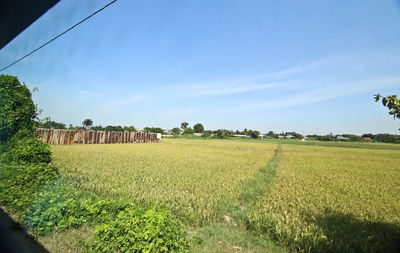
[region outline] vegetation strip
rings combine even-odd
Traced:
[[[240,194],[237,200],[232,200],[225,202],[220,211],[224,217],[224,219],[229,221],[232,217],[236,222],[242,223],[242,225],[247,224],[247,215],[252,208],[258,200],[267,194],[270,188],[271,184],[274,179],[276,173],[276,169],[279,163],[281,156],[281,149],[280,145],[275,149],[275,153],[267,165],[259,170],[252,179],[247,182],[240,190]]]
[[[238,251],[261,252],[265,251],[282,252],[286,252],[285,248],[279,248],[264,234],[255,234],[252,230],[248,230],[248,215],[257,201],[268,193],[276,172],[281,156],[281,147],[277,146],[272,157],[266,166],[262,167],[241,189],[239,195],[236,199],[225,202],[218,211],[218,216],[222,218],[222,222],[215,222],[207,226],[189,232],[193,252],[216,251],[220,252],[231,251]]]
[[[252,180],[247,183],[242,189],[240,199],[242,205],[251,206],[255,204],[258,199],[265,195],[265,193],[269,191],[270,186],[274,178],[276,173],[276,169],[279,163],[281,156],[281,147],[280,145],[276,148],[274,157],[271,160],[266,167],[262,168],[255,176]]]

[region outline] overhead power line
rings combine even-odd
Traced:
[[[104,6],[93,13],[87,17],[80,21],[63,32],[59,34],[47,42],[30,52],[17,60],[13,62],[7,66],[1,69],[0,72],[1,72],[7,69],[20,61],[34,53],[52,42],[60,37],[73,29],[79,25],[92,17],[106,8],[111,5],[115,3],[118,0],[113,0],[113,1]]]

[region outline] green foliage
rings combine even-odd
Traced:
[[[124,129],[120,126],[113,126],[109,125],[105,127],[104,130],[107,131],[124,131]]]
[[[290,135],[294,136],[295,139],[303,139],[304,137],[304,136],[298,133],[294,132],[286,132],[285,135]]]
[[[92,125],[91,130],[96,131],[104,131],[104,128],[100,125],[98,126],[93,126]]]
[[[48,184],[57,177],[58,172],[55,166],[43,163],[22,165],[18,164],[5,164],[0,165],[0,178],[2,179],[0,183],[0,200],[2,204],[16,211],[25,211],[33,202],[37,194]]]
[[[260,133],[259,131],[253,130],[249,130],[249,132],[248,133],[251,138],[256,139],[259,137]]]
[[[206,138],[210,138],[212,134],[212,132],[208,130],[203,132],[203,137]]]
[[[18,136],[15,136],[9,144],[9,148],[8,152],[4,153],[3,155],[6,162],[16,163],[21,164],[31,164],[46,163],[46,164],[51,162],[51,153],[49,145],[38,140],[33,137],[18,138]]]
[[[200,123],[198,123],[194,125],[193,128],[194,132],[197,133],[203,133],[204,131],[204,126]]]
[[[274,133],[273,131],[270,131],[265,135],[270,137],[273,138],[278,138],[279,135]]]
[[[185,128],[183,132],[182,131],[182,135],[189,135],[194,133],[194,130],[191,128]]]
[[[99,126],[95,126],[91,127],[91,130],[100,131],[121,131],[136,132],[136,128],[133,126],[131,126],[123,128],[120,126],[113,126],[109,125],[105,127],[102,127],[100,124]]]
[[[62,123],[60,123],[53,121],[47,120],[49,121],[41,122],[38,123],[38,127],[43,128],[52,129],[50,128],[59,129],[66,129],[66,125]]]
[[[181,132],[182,131],[178,128],[176,127],[171,130],[174,135],[179,135]]]
[[[117,217],[109,222],[97,225],[94,231],[96,235],[92,242],[87,244],[87,251],[92,252],[179,252],[187,252],[189,245],[181,228],[180,224],[173,219],[168,211],[149,209],[141,209],[130,207],[118,213]]]
[[[336,138],[332,135],[327,135],[323,136],[319,135],[307,135],[307,138],[311,140],[327,141],[334,141],[335,139]]]
[[[11,137],[21,130],[24,130],[33,135],[35,127],[34,119],[36,119],[37,115],[36,107],[31,98],[32,95],[29,89],[25,85],[20,83],[17,77],[6,75],[0,75],[0,143],[4,143],[10,140]]]
[[[83,127],[85,128],[89,127],[93,125],[93,121],[90,119],[85,119],[82,123]]]
[[[400,135],[386,134],[375,134],[377,135],[371,134],[363,134],[362,137],[366,138],[370,138],[374,141],[378,142],[393,143],[400,143]]]
[[[217,129],[219,130],[214,131],[214,136],[212,137],[219,139],[223,139],[231,135],[231,133],[227,130],[221,129]]]
[[[389,109],[389,114],[396,118],[400,119],[400,102],[396,95],[393,95],[385,97],[379,94],[376,94],[375,96],[374,94],[375,102],[377,102],[380,100],[382,100],[382,104]]]
[[[122,252],[139,250],[140,251],[183,251],[188,248],[188,243],[183,232],[180,224],[174,220],[170,213],[164,210],[146,209],[140,208],[128,202],[120,200],[116,200],[112,201],[103,199],[86,192],[80,191],[68,186],[62,181],[57,180],[50,184],[37,196],[36,200],[29,210],[25,220],[25,228],[38,235],[45,235],[57,230],[80,226],[85,223],[88,224],[97,225],[95,229],[96,237],[85,245],[86,249],[91,252]]]
[[[366,140],[360,136],[351,134],[342,134],[344,135],[340,135],[346,138],[348,138],[348,141],[355,142],[363,142]]]
[[[56,230],[60,230],[71,227],[78,227],[85,223],[95,224],[101,222],[105,222],[114,218],[118,212],[133,205],[126,202],[120,201],[111,201],[102,199],[85,192],[76,190],[68,186],[62,180],[56,180],[44,188],[37,197],[35,201],[28,211],[25,221],[25,227],[36,234],[40,235],[44,235]]]
[[[146,127],[142,130],[145,132],[154,133],[159,133],[164,134],[164,130],[158,127]]]
[[[182,122],[181,125],[181,127],[183,130],[187,128],[189,124],[188,122]]]
[[[124,129],[127,131],[130,132],[136,132],[136,128],[134,126],[130,126]]]

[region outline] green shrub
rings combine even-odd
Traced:
[[[185,128],[183,132],[182,131],[182,135],[189,135],[194,133],[194,130],[191,128]]]
[[[0,168],[0,178],[2,179],[0,182],[0,200],[2,204],[16,211],[24,211],[32,204],[37,194],[41,191],[44,186],[48,184],[57,177],[57,169],[55,166],[43,163],[38,164],[30,164],[26,165],[12,164],[2,164]]]
[[[174,220],[169,212],[164,210],[160,210],[139,208],[128,202],[117,200],[112,201],[103,199],[65,185],[63,181],[57,180],[47,186],[43,190],[38,196],[26,215],[24,227],[30,231],[38,235],[45,235],[50,233],[55,230],[60,230],[72,227],[77,227],[85,223],[88,224],[97,225],[95,229],[95,236],[92,241],[85,243],[84,248],[90,252],[105,252],[146,251],[158,252],[175,251],[186,251],[188,247],[188,243],[182,230],[180,223]]]
[[[38,140],[33,137],[26,137],[21,139],[17,138],[13,138],[10,144],[9,143],[10,148],[5,155],[7,161],[16,163],[21,164],[30,164],[47,163],[51,163],[51,153],[49,145]]]
[[[126,208],[117,215],[116,219],[109,222],[101,224],[95,227],[95,238],[85,246],[88,252],[184,252],[188,251],[189,244],[179,223],[173,220],[168,211],[151,209]]]
[[[19,131],[24,129],[33,135],[35,127],[34,119],[37,117],[37,109],[31,98],[32,94],[25,84],[20,83],[17,77],[8,75],[0,75],[0,143],[5,143],[9,141],[11,137],[15,135]]]
[[[71,227],[77,227],[85,223],[93,224],[97,224],[101,222],[106,222],[116,217],[118,212],[133,205],[126,202],[120,201],[112,201],[101,199],[89,193],[77,190],[66,185],[63,181],[57,180],[45,188],[38,195],[35,201],[29,210],[25,219],[24,227],[36,234],[41,235],[45,235],[55,230],[60,230]]]

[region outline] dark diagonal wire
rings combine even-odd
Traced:
[[[68,32],[87,20],[89,19],[109,6],[116,2],[118,0],[113,0],[113,1],[109,3],[103,7],[93,13],[79,22],[69,28],[42,45],[25,55],[7,66],[1,69],[0,72],[1,72],[7,69],[20,61],[34,53],[52,42]]]

